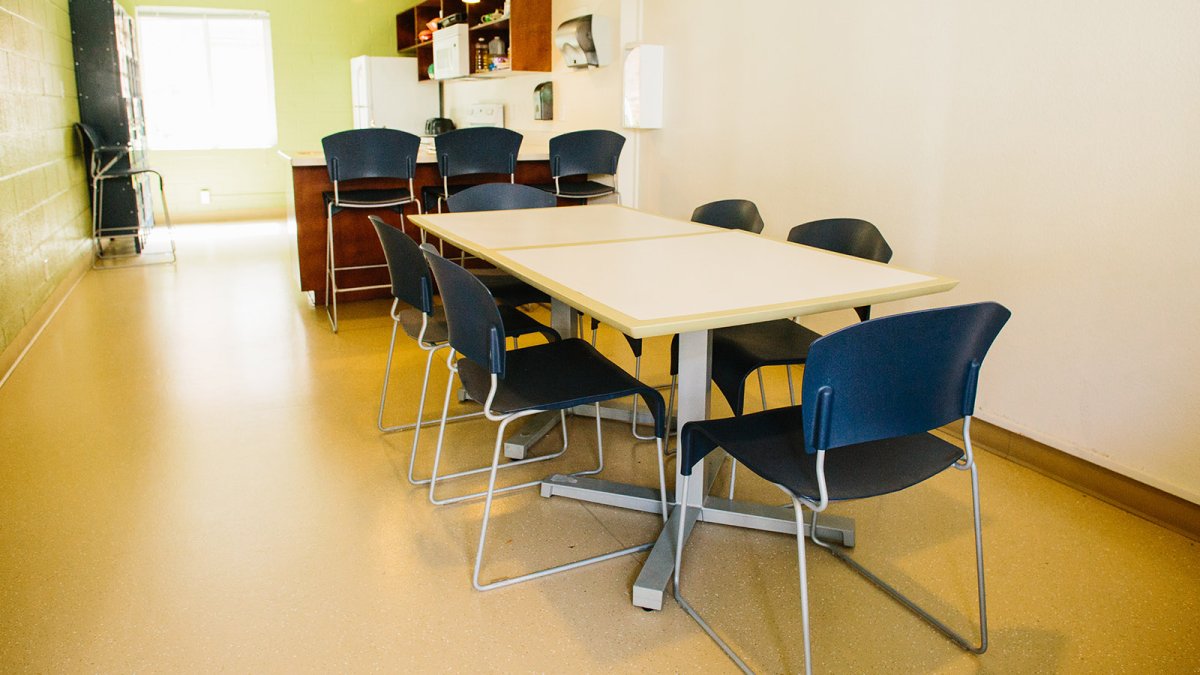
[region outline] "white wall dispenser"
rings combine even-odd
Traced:
[[[627,47],[625,56],[623,78],[622,115],[624,127],[634,129],[662,129],[663,121],[664,48],[663,45],[637,44]]]
[[[612,63],[613,39],[611,24],[607,17],[592,15],[585,15],[563,22],[555,32],[555,45],[562,53],[567,66],[573,68],[599,67]]]

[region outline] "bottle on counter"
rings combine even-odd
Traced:
[[[479,37],[474,46],[474,68],[475,72],[484,72],[488,70],[488,65],[490,61],[489,56],[488,45],[485,41],[485,37]]]
[[[498,35],[492,38],[488,44],[489,68],[496,69],[507,60],[507,52],[504,40]]]

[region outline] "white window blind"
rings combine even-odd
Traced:
[[[143,95],[149,147],[168,150],[198,149],[269,148],[277,143],[269,15],[264,12],[148,7],[138,7],[137,11]]]

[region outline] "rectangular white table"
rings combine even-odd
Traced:
[[[552,298],[552,323],[563,336],[574,335],[577,312],[584,312],[635,338],[679,334],[678,424],[709,417],[712,329],[879,303],[949,290],[957,284],[955,279],[916,272],[750,234],[665,218],[613,204],[543,209],[412,216],[411,222],[547,292]],[[695,519],[794,534],[794,515],[787,509],[732,501],[706,495],[724,453],[715,453],[694,471],[688,496],[677,493],[682,482],[676,474],[677,499],[688,498],[688,531]],[[657,513],[662,510],[655,489],[588,478],[552,476],[542,483],[542,496],[556,495]],[[675,509],[633,587],[634,605],[660,610],[674,561]],[[818,527],[822,535],[853,546],[853,523],[827,514]]]

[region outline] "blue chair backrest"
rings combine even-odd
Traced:
[[[94,177],[94,173],[99,167],[96,155],[96,149],[102,147],[103,143],[96,131],[88,125],[81,123],[75,123],[74,127],[81,146],[82,156],[87,169],[89,178]]]
[[[757,207],[752,201],[741,199],[729,199],[711,202],[698,207],[692,212],[691,221],[728,229],[746,231],[756,234],[761,233],[765,225]]]
[[[364,178],[388,178],[409,179],[413,177],[421,139],[413,134],[393,129],[371,128],[343,131],[324,137],[322,143],[330,180],[334,182]]]
[[[557,197],[549,192],[527,185],[508,183],[487,183],[471,187],[449,197],[447,201],[450,212],[486,211],[553,207],[557,205]]]
[[[814,221],[795,226],[789,233],[787,238],[789,242],[797,243],[883,263],[889,262],[894,253],[879,230],[869,221],[851,218],[832,218]]]
[[[816,340],[809,349],[802,385],[802,414],[806,449],[808,453],[928,431],[973,414],[980,365],[992,343],[1012,313],[994,301],[893,315],[853,325]]]
[[[430,316],[433,312],[433,278],[428,265],[417,243],[400,229],[393,227],[375,216],[368,216],[378,235],[385,255],[391,281],[392,295]]]
[[[621,134],[608,130],[584,130],[559,135],[551,138],[549,142],[550,163],[552,176],[556,177],[589,174],[616,174],[620,155],[626,139]]]
[[[467,270],[456,264],[445,260],[428,244],[421,247],[437,282],[446,316],[449,344],[458,353],[503,379],[505,364],[505,333],[504,326],[494,299],[483,283]]]
[[[809,222],[793,227],[787,238],[788,242],[796,243],[887,264],[893,256],[893,251],[879,230],[871,223],[865,220],[850,218],[832,218]],[[869,319],[871,309],[868,305],[854,308],[862,322]]]
[[[434,137],[435,148],[440,176],[447,177],[486,173],[515,174],[517,158],[523,137],[520,133],[507,129],[495,127],[470,127],[447,132]]]

